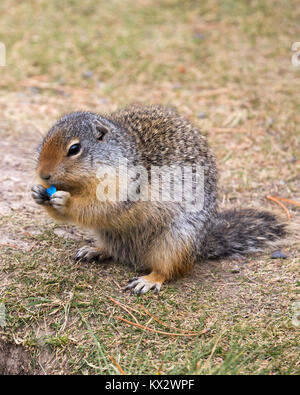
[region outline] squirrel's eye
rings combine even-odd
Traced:
[[[79,143],[75,144],[73,144],[69,149],[67,156],[72,156],[77,154],[78,153],[79,153],[81,147]]]

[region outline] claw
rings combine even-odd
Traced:
[[[137,280],[138,278],[139,277],[135,277],[133,278],[129,280],[128,280],[127,284],[133,283],[132,282]]]
[[[123,291],[125,292],[126,291],[131,289],[135,287],[135,286],[138,282],[138,278],[136,278],[138,277],[134,278],[128,281],[128,282]]]

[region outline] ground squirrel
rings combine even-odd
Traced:
[[[63,117],[51,128],[38,149],[37,173],[41,184],[32,187],[32,195],[37,204],[41,204],[53,218],[85,227],[94,231],[98,241],[96,247],[86,246],[78,250],[75,259],[86,260],[112,258],[116,261],[132,264],[150,273],[130,280],[125,289],[141,295],[150,290],[159,291],[163,282],[182,276],[192,268],[195,262],[206,259],[237,255],[260,251],[268,243],[282,238],[285,234],[285,226],[270,213],[251,209],[230,210],[219,212],[217,206],[217,174],[214,157],[203,135],[189,122],[172,109],[156,106],[133,106],[126,109],[104,116],[89,112],[74,112]],[[183,185],[183,189],[197,190],[197,180],[193,169],[191,178],[186,177],[179,181],[171,177],[172,200],[151,199],[154,193],[151,170],[153,166],[160,169],[202,168],[202,204],[191,209],[186,206],[186,201],[174,198],[174,188]],[[149,195],[147,199],[133,199],[129,196],[133,189],[136,194],[142,192],[133,181],[133,186],[128,186],[128,177],[117,171],[111,189],[120,197],[120,188],[126,184],[127,192],[125,199],[101,199],[98,188],[108,180],[98,175],[101,169],[118,169],[120,158],[125,159],[129,167],[146,169]],[[52,196],[48,196],[46,188],[53,184],[57,190]],[[141,170],[136,178],[141,178]]]

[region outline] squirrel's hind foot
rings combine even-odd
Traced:
[[[148,275],[145,276],[132,278],[124,288],[124,292],[128,290],[131,290],[131,294],[133,294],[142,295],[151,290],[155,291],[153,292],[157,294],[158,294],[161,288],[161,286],[164,281],[164,277],[157,273],[153,272]]]
[[[77,261],[83,261],[87,262],[94,261],[101,262],[110,258],[110,256],[103,251],[91,246],[87,245],[85,245],[78,250],[74,258]]]

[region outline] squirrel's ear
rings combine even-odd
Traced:
[[[115,128],[113,124],[108,121],[104,120],[95,120],[93,123],[92,128],[93,134],[96,139],[100,141],[103,140],[104,137],[107,133]]]

